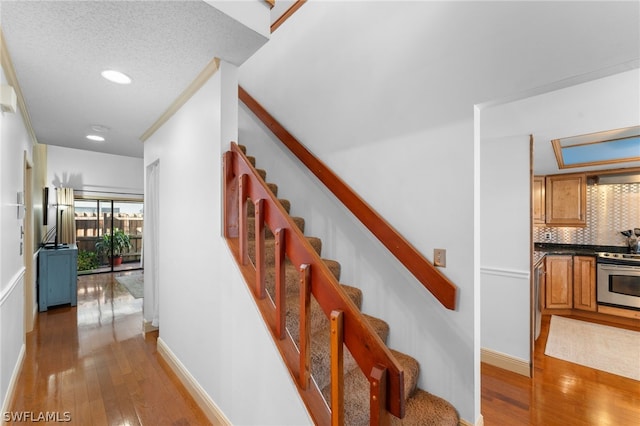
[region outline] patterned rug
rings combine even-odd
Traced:
[[[116,280],[126,288],[131,294],[135,298],[143,298],[144,292],[144,277],[143,273],[133,273],[135,274],[118,276],[117,275]]]
[[[550,329],[545,351],[545,355],[640,381],[640,332],[566,318],[553,315],[551,319]]]

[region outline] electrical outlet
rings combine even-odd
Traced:
[[[544,235],[545,240],[549,241],[550,239],[551,241],[551,233],[549,232],[545,232]]]
[[[434,249],[434,264],[435,266],[446,267],[446,250],[444,249]]]

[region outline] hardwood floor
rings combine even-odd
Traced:
[[[142,299],[135,299],[115,281],[115,274],[80,276],[78,283],[78,307],[57,307],[38,315],[34,331],[27,336],[25,359],[10,410],[14,415],[27,412],[34,416],[44,413],[57,413],[61,420],[67,413],[74,425],[203,425],[210,423],[156,352],[156,333],[142,337]],[[640,424],[640,382],[544,356],[550,316],[543,316],[542,333],[536,344],[534,378],[530,379],[486,364],[482,365],[482,411],[485,426],[564,425],[623,426]]]
[[[530,379],[486,364],[482,364],[482,391],[481,408],[485,426],[501,426],[538,425],[542,426],[563,425],[617,426],[640,425],[640,382],[545,356],[544,351],[548,334],[550,316],[544,315],[541,335],[536,342],[534,366],[534,378]],[[640,330],[633,327],[625,327],[631,329]]]
[[[210,423],[172,372],[160,358],[156,351],[157,334],[142,336],[142,299],[134,299],[127,290],[115,281],[115,274],[80,276],[78,283],[78,307],[56,307],[38,315],[34,331],[27,335],[25,359],[10,410],[15,416],[27,412],[36,419],[42,413],[56,413],[58,419],[70,418],[73,425],[202,425]]]

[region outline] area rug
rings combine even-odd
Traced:
[[[640,380],[640,332],[561,317],[553,315],[551,319],[549,334],[545,350],[545,355],[636,380]]]
[[[143,298],[144,292],[144,275],[141,273],[135,273],[137,274],[117,276],[116,280],[126,288],[131,294],[135,298]]]

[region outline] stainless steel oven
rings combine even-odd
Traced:
[[[640,254],[604,253],[598,253],[597,260],[597,300],[599,304],[615,306],[640,310]]]

